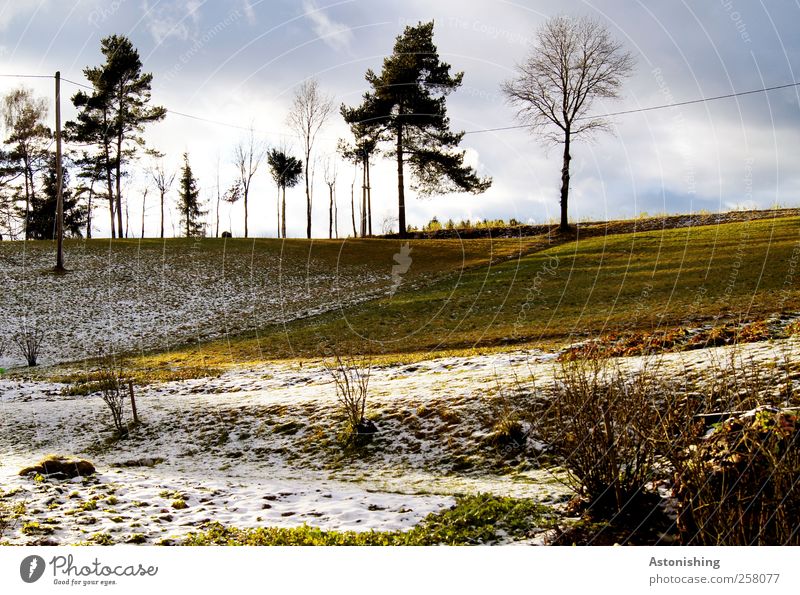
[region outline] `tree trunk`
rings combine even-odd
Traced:
[[[396,149],[397,153],[398,194],[398,200],[399,214],[398,218],[399,224],[399,236],[403,238],[408,236],[406,223],[405,210],[404,183],[403,139],[403,132],[402,125],[398,125],[397,134],[397,145]]]
[[[160,196],[160,238],[164,239],[164,206],[165,192],[161,189]]]
[[[122,141],[121,137],[118,137],[117,147],[116,179],[116,202],[117,214],[118,234],[121,238],[123,234],[122,215],[121,179],[121,147]]]
[[[570,131],[568,128],[565,132],[564,152],[563,157],[562,174],[561,197],[560,201],[561,211],[560,231],[565,232],[570,230],[568,218],[568,199],[570,175]]]
[[[92,218],[92,205],[93,193],[94,179],[90,185],[88,201],[87,210],[86,235],[86,239],[91,239],[91,232],[92,228],[91,226]]]
[[[142,239],[144,238],[145,228],[145,211],[147,192],[147,188],[146,188],[143,195],[142,212],[141,236],[141,240]]]
[[[111,187],[111,191],[109,195],[110,225],[111,223],[111,237],[116,239],[116,230],[115,215],[115,203],[113,193],[113,187]]]
[[[110,150],[108,144],[104,143],[106,178],[110,215],[111,237],[116,238],[114,210],[114,198],[112,176],[113,178],[113,169],[110,160]]]
[[[307,201],[307,239],[311,239],[311,227],[312,223],[311,219],[312,215],[312,201],[309,180],[309,170],[310,150],[306,152],[305,171],[305,186]]]
[[[281,188],[279,184],[277,187],[277,199],[276,203],[277,209],[277,237],[281,239]]]
[[[369,155],[367,155],[366,164],[366,177],[367,199],[367,209],[368,231],[369,236],[373,235],[372,221],[371,200],[371,193],[370,172]]]
[[[367,207],[366,170],[366,164],[364,160],[362,160],[362,193],[360,213],[360,228],[362,237],[367,237]]]
[[[334,203],[333,201],[334,209],[334,235],[337,240],[339,236],[338,231],[338,207],[335,195],[335,192],[334,194]]]
[[[333,239],[334,208],[333,189],[333,185],[329,183],[329,239]]]
[[[29,239],[28,229],[29,223],[31,198],[30,194],[29,175],[29,168],[27,158],[24,165],[25,169],[24,175],[25,179],[25,219],[23,223],[23,236],[25,240]]]
[[[244,189],[244,209],[245,213],[244,220],[244,238],[248,238],[248,189],[246,186]]]
[[[354,188],[357,170],[354,174],[353,182],[351,184],[351,213],[353,232],[353,237],[358,237],[358,233],[357,233],[355,213],[354,206]]]
[[[282,187],[282,206],[281,223],[282,235],[285,240],[286,236],[286,187],[284,184]]]

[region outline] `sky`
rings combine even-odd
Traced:
[[[50,75],[57,70],[68,80],[84,83],[83,68],[101,64],[100,38],[113,33],[128,36],[140,53],[146,72],[153,72],[152,102],[171,110],[165,120],[146,128],[146,144],[165,153],[169,166],[175,169],[187,151],[207,204],[211,234],[214,230],[217,163],[223,188],[233,183],[233,148],[251,126],[260,140],[271,146],[285,145],[300,155],[300,143],[285,122],[295,90],[313,76],[336,104],[356,105],[367,88],[363,75],[369,67],[377,71],[405,25],[434,20],[434,39],[442,59],[464,74],[463,86],[447,99],[452,128],[469,132],[462,142],[469,163],[494,180],[491,188],[481,195],[459,194],[420,198],[407,189],[407,220],[418,227],[435,215],[441,220],[513,218],[536,223],[558,219],[561,151],[525,129],[479,132],[516,124],[514,111],[499,90],[531,48],[539,25],[558,14],[588,16],[601,21],[637,60],[619,100],[594,102],[592,114],[638,109],[796,82],[800,53],[799,0],[715,0],[666,2],[653,0],[474,1],[432,0],[226,0],[81,0],[0,0],[0,74]],[[569,214],[575,221],[697,211],[717,211],[748,207],[797,206],[800,187],[800,89],[796,88],[613,117],[612,133],[574,142]],[[319,135],[314,186],[313,234],[327,237],[328,191],[323,180],[323,163],[335,155],[336,141],[350,135],[337,110]],[[374,230],[381,231],[397,224],[396,166],[391,159],[378,158],[372,170]],[[264,163],[255,178],[250,201],[250,234],[263,237],[276,236],[276,191]],[[143,158],[131,166],[124,190],[129,199],[130,234],[139,234],[148,159]],[[340,235],[351,233],[350,198],[355,175],[351,164],[337,163],[336,195]],[[289,236],[305,235],[305,195],[300,185],[287,191]],[[52,80],[0,77],[0,93],[22,84],[43,96],[52,97]],[[243,234],[243,205],[221,206],[221,229]],[[157,235],[159,221],[151,187],[144,217],[146,235]],[[75,114],[69,99],[79,88],[64,82],[63,120]],[[108,235],[107,211],[96,218],[95,236]],[[178,234],[173,191],[167,230]]]

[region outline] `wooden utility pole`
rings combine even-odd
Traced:
[[[56,128],[55,132],[56,152],[57,203],[56,223],[57,255],[55,272],[64,272],[63,245],[63,238],[64,232],[63,225],[64,221],[63,204],[63,189],[61,131],[61,120],[60,103],[61,99],[60,90],[60,71],[55,72],[55,120]]]

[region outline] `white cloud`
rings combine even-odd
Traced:
[[[310,0],[304,0],[303,4],[303,8],[307,16],[312,23],[313,32],[330,47],[336,51],[349,48],[353,38],[352,30],[347,25],[334,21]]]
[[[255,24],[256,20],[256,16],[254,8],[250,1],[251,0],[242,0],[242,7],[245,15],[247,19],[249,24]]]
[[[39,3],[29,2],[16,2],[8,0],[0,9],[0,31],[5,30],[17,17],[34,13],[35,11],[43,9],[48,2],[45,0]]]
[[[197,34],[197,27],[200,17],[199,9],[202,4],[202,0],[175,0],[171,2],[158,2],[152,3],[148,0],[144,0],[143,7],[146,12],[147,26],[154,40],[159,44],[172,37],[185,41]]]

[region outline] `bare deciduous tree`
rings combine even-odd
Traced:
[[[175,170],[168,174],[165,168],[163,160],[163,155],[158,155],[159,159],[148,171],[159,193],[160,199],[160,238],[164,238],[164,219],[165,197],[169,191],[175,179],[177,173]]]
[[[324,172],[325,183],[328,187],[329,193],[329,239],[333,239],[334,235],[338,238],[338,211],[335,196],[335,188],[338,174],[336,162],[331,157],[325,161]]]
[[[510,102],[518,108],[517,118],[534,131],[541,133],[546,142],[564,144],[560,200],[561,204],[561,231],[570,229],[567,214],[570,173],[570,145],[573,137],[610,130],[608,119],[588,116],[594,100],[598,98],[618,99],[623,80],[633,71],[634,59],[612,36],[603,24],[589,18],[559,16],[550,19],[538,30],[534,44],[526,58],[516,68],[516,77],[502,84],[502,90]]]
[[[243,199],[244,209],[244,237],[248,238],[248,202],[250,189],[252,180],[265,157],[266,153],[266,148],[264,143],[256,140],[253,128],[251,128],[247,137],[239,142],[234,149],[234,155],[233,160],[238,172],[238,184],[241,189],[241,195]]]
[[[320,130],[333,112],[334,108],[333,100],[320,91],[319,84],[315,79],[310,79],[302,83],[295,94],[292,108],[288,117],[288,122],[290,126],[300,137],[303,144],[304,156],[304,175],[307,204],[307,238],[311,238],[312,195],[311,182],[312,161],[311,157],[315,140]]]

